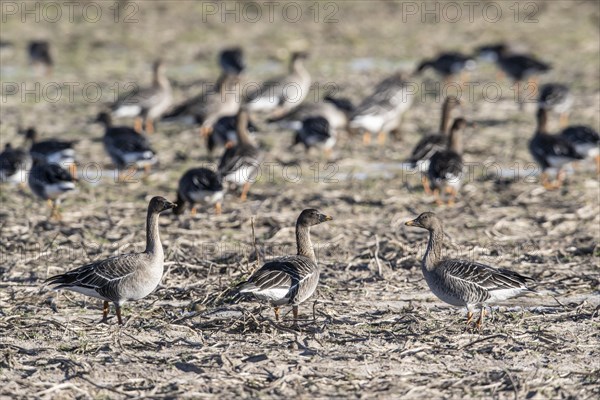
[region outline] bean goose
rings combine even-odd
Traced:
[[[237,115],[222,117],[215,123],[212,133],[207,137],[207,147],[209,155],[212,155],[215,148],[222,147],[228,148],[237,144]],[[251,134],[258,132],[257,126],[248,118],[247,130]]]
[[[159,59],[153,63],[153,77],[152,86],[147,88],[138,88],[122,97],[112,106],[112,114],[114,118],[131,117],[136,117],[134,129],[138,132],[142,132],[142,123],[143,121],[145,131],[150,134],[154,132],[154,120],[159,119],[169,108],[173,101],[171,85],[165,73],[165,66],[162,60]]]
[[[568,127],[561,132],[560,136],[571,144],[577,154],[583,158],[595,158],[596,163],[597,173],[600,173],[600,135],[590,127],[586,126],[577,125]]]
[[[76,176],[75,159],[75,150],[73,147],[77,142],[76,140],[72,141],[68,141],[53,139],[38,140],[39,136],[35,128],[28,128],[25,132],[26,140],[30,142],[30,153],[33,158],[45,161],[46,163],[53,164],[58,164],[62,167],[68,169],[73,176]]]
[[[428,169],[428,176],[430,187],[434,194],[437,203],[441,205],[442,201],[440,194],[449,193],[448,205],[452,205],[462,184],[463,174],[463,163],[462,154],[463,150],[462,139],[462,131],[467,124],[466,120],[462,118],[457,118],[451,127],[446,150],[439,151],[431,157]]]
[[[537,93],[537,75],[549,71],[552,67],[548,64],[540,61],[531,55],[521,54],[513,54],[510,50],[508,45],[501,43],[494,45],[481,46],[477,50],[477,54],[482,58],[496,63],[501,70],[513,80],[516,88],[516,94],[517,100],[521,107],[523,104],[521,94],[521,82],[525,80],[530,80],[531,87],[533,88],[533,93]]]
[[[486,305],[502,301],[534,290],[527,286],[533,279],[505,269],[497,269],[490,266],[468,260],[452,259],[446,259],[442,258],[444,233],[441,220],[432,212],[425,212],[413,220],[407,221],[405,225],[429,230],[429,242],[422,263],[422,272],[430,289],[440,300],[457,307],[466,307],[468,311],[467,318],[467,325],[472,322],[474,306],[480,306],[481,310],[477,323],[478,329],[482,326]]]
[[[304,61],[308,58],[308,54],[303,52],[296,52],[292,54],[289,66],[289,74],[283,77],[275,78],[264,83],[256,89],[249,92],[246,98],[247,107],[250,112],[269,113],[269,118],[276,118],[285,114],[299,106],[307,96],[310,89],[311,81],[311,77],[304,65]]]
[[[466,73],[474,69],[476,65],[476,63],[472,57],[455,52],[441,53],[437,58],[422,61],[416,69],[415,74],[417,75],[429,68],[434,70],[443,77],[447,83],[454,75],[461,74],[461,81],[466,81]]]
[[[578,154],[573,145],[562,136],[549,134],[547,130],[547,110],[539,107],[537,115],[537,128],[534,136],[529,143],[529,149],[531,154],[541,169],[541,181],[545,188],[550,190],[559,188],[563,183],[565,176],[562,171],[562,167],[571,162],[578,160],[583,159],[582,155]],[[556,178],[555,182],[551,182],[548,175],[556,169]]]
[[[114,303],[119,324],[122,324],[121,307],[128,302],[142,299],[154,291],[160,282],[163,274],[164,255],[159,233],[158,216],[162,212],[176,206],[162,197],[156,196],[149,202],[147,216],[146,248],[144,252],[119,255],[85,265],[63,274],[51,277],[44,282],[53,286],[55,290],[65,289],[103,300],[103,317],[102,322],[106,322],[109,311],[109,301]]]
[[[279,320],[279,307],[283,305],[292,305],[293,309],[294,322],[296,323],[298,318],[298,306],[311,297],[317,287],[319,281],[320,271],[310,236],[310,227],[333,219],[332,217],[325,215],[314,209],[305,209],[298,218],[296,224],[296,232],[297,254],[277,258],[264,264],[259,270],[255,271],[245,283],[241,284],[239,293],[250,293],[260,300],[270,302],[274,307],[276,320]]]
[[[560,126],[565,127],[568,123],[568,116],[574,102],[574,99],[568,87],[564,85],[555,83],[546,84],[541,87],[540,93],[538,101],[538,106],[546,109],[549,111],[560,114]]]
[[[105,125],[105,133],[103,139],[105,149],[118,169],[123,170],[129,168],[143,168],[148,172],[149,168],[157,162],[156,154],[152,149],[146,137],[138,133],[134,129],[123,126],[112,126],[112,120],[109,114],[105,113],[100,113],[96,121]]]
[[[413,149],[410,159],[408,161],[413,169],[416,168],[420,171],[426,173],[429,167],[431,157],[439,151],[444,150],[447,144],[450,128],[450,119],[452,111],[460,105],[460,101],[454,96],[448,96],[445,100],[442,106],[441,120],[440,124],[439,133],[424,136]],[[430,195],[430,190],[426,174],[422,174],[422,183],[426,193]]]
[[[35,68],[43,72],[43,74],[47,76],[51,75],[54,63],[53,59],[50,52],[50,44],[46,41],[38,40],[36,41],[30,41],[28,45],[28,55],[30,64]]]
[[[307,153],[312,147],[322,148],[328,159],[336,142],[336,133],[330,127],[328,120],[323,117],[318,116],[314,117],[309,117],[303,120],[301,128],[296,132],[293,146],[302,143],[304,146]]]
[[[28,152],[18,148],[13,148],[10,143],[6,143],[4,150],[0,154],[0,182],[3,183],[24,184],[27,178],[27,173],[30,169],[32,165],[32,159]]]
[[[61,216],[59,208],[62,198],[65,194],[72,191],[76,188],[75,184],[76,180],[69,172],[57,164],[49,164],[44,161],[36,160],[29,174],[28,181],[29,186],[33,193],[42,199],[47,201],[52,210],[50,218],[60,220]]]
[[[232,183],[238,186],[243,186],[240,200],[245,201],[251,184],[256,180],[260,173],[260,164],[262,160],[262,156],[260,151],[250,137],[247,129],[248,123],[248,112],[243,107],[238,114],[237,119],[237,145],[227,148],[221,158],[218,168],[218,172],[222,176],[224,181]]]
[[[181,215],[184,212],[186,203],[191,204],[191,214],[196,215],[196,209],[195,204],[208,205],[215,205],[216,214],[221,214],[221,205],[224,194],[224,188],[220,176],[214,172],[206,168],[194,168],[185,172],[181,178],[178,185],[176,207],[173,212],[177,215]]]
[[[363,139],[363,143],[369,144],[373,133],[378,133],[378,142],[381,146],[385,141],[387,133],[397,129],[399,126],[402,115],[406,112],[411,105],[414,99],[414,94],[409,89],[408,83],[401,73],[397,73],[380,82],[375,88],[372,94],[367,97],[357,106],[352,115],[349,125],[351,129],[355,129],[364,132]]]

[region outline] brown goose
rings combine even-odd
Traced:
[[[466,307],[468,311],[467,324],[471,323],[473,316],[473,308],[479,304],[481,311],[476,327],[481,328],[485,311],[484,307],[488,304],[508,299],[529,292],[534,292],[526,285],[533,279],[505,269],[498,269],[482,264],[468,260],[450,259],[444,259],[442,255],[444,232],[441,220],[433,212],[425,212],[413,220],[407,221],[404,225],[416,227],[428,230],[430,235],[428,245],[422,261],[422,271],[425,279],[430,289],[440,300],[457,307]]]
[[[298,306],[312,296],[318,285],[320,272],[312,243],[310,237],[310,227],[333,219],[332,217],[325,215],[314,209],[305,209],[297,219],[296,230],[297,254],[278,258],[266,263],[258,270],[253,273],[247,281],[240,286],[239,293],[250,293],[260,300],[271,302],[274,307],[276,320],[279,320],[279,306],[291,304],[293,308],[294,323],[298,318]]]
[[[119,324],[122,324],[121,307],[127,302],[142,299],[155,290],[161,280],[163,273],[164,254],[159,234],[158,216],[163,211],[174,208],[176,205],[158,196],[151,199],[148,207],[147,218],[147,233],[146,248],[144,252],[120,255],[86,265],[63,274],[51,277],[44,282],[55,286],[54,290],[65,289],[81,293],[104,301],[102,322],[106,322],[109,310],[109,301],[114,303]]]

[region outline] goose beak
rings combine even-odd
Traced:
[[[404,225],[409,226],[419,226],[416,220],[410,220],[404,223],[406,224]]]
[[[329,221],[333,220],[333,217],[326,215],[322,215],[321,218],[322,222]]]
[[[176,203],[168,202],[169,203],[165,204],[166,209],[173,209],[177,207],[177,204]]]

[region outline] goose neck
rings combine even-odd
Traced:
[[[159,234],[159,225],[158,223],[159,213],[148,210],[147,219],[147,233],[146,248],[145,252],[152,255],[157,256],[162,258],[164,254]]]
[[[435,229],[430,231],[429,239],[426,251],[422,261],[422,268],[425,270],[430,271],[434,270],[436,266],[442,259],[443,229]]]
[[[296,227],[296,233],[297,251],[298,255],[301,255],[307,257],[316,263],[316,258],[312,242],[310,236],[310,227],[305,225],[297,224]]]

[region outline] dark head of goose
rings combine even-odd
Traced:
[[[166,210],[175,208],[178,204],[170,202],[163,197],[159,196],[157,196],[152,198],[149,204],[149,211],[153,212],[154,213],[158,213],[162,212]]]
[[[324,222],[329,221],[333,219],[332,217],[321,213],[315,209],[304,209],[298,219],[297,224],[301,226],[310,226],[317,225]]]
[[[405,224],[407,226],[411,226],[425,229],[429,231],[438,230],[442,228],[441,222],[434,212],[426,212],[419,215],[416,219],[407,221]]]

